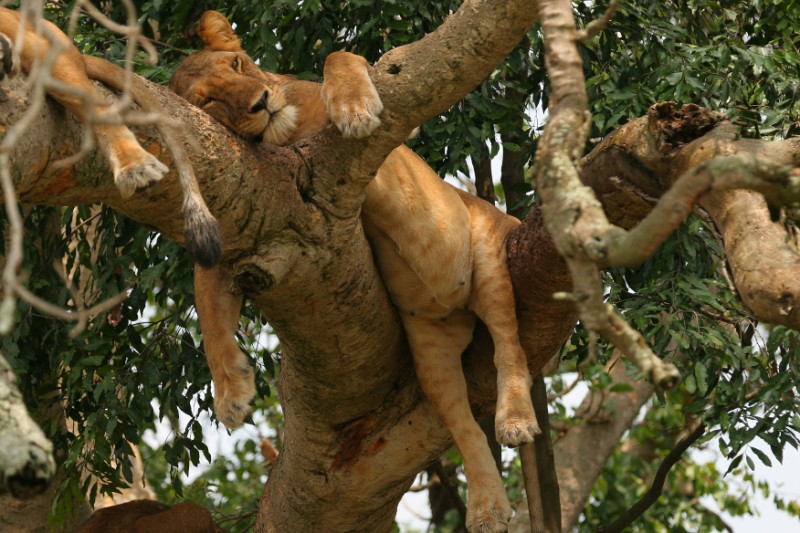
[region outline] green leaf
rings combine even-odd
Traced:
[[[701,362],[696,362],[694,369],[694,374],[698,391],[702,396],[706,395],[708,391],[707,381],[708,373],[706,366]]]
[[[772,463],[768,456],[763,452],[757,448],[751,447],[750,449],[759,459],[763,464],[771,468],[772,464]]]

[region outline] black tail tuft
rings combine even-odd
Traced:
[[[218,265],[222,251],[222,242],[220,229],[217,221],[204,206],[194,204],[186,209],[185,232],[185,241],[187,250],[192,260],[207,269]]]

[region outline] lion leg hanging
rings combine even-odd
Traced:
[[[216,417],[229,429],[234,429],[242,425],[252,409],[252,403],[256,393],[255,386],[255,374],[251,361],[238,347],[235,337],[243,299],[242,295],[230,292],[231,278],[220,268],[207,269],[196,265],[194,277],[194,284],[196,308],[202,334],[205,351],[214,384],[214,404]]]
[[[454,311],[445,321],[411,316],[403,316],[403,321],[413,355],[417,376],[424,394],[433,405],[453,437],[456,446],[462,455],[468,490],[467,517],[467,528],[470,533],[497,533],[506,531],[511,509],[503,484],[485,435],[471,412],[461,362],[461,354],[471,340],[475,323],[475,315],[467,311]]]
[[[505,239],[497,236],[507,235],[509,227],[516,226],[517,222],[507,217],[476,217],[474,211],[478,209],[494,209],[475,202],[470,208],[472,221],[481,221],[472,227],[473,269],[473,289],[470,307],[487,326],[494,344],[494,361],[497,372],[497,403],[495,415],[495,429],[498,442],[509,447],[532,442],[534,435],[540,433],[530,394],[532,380],[527,364],[527,359],[519,340],[518,325],[513,288],[508,271],[505,249]]]

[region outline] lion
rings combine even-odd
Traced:
[[[506,261],[506,237],[520,222],[484,201],[459,190],[440,179],[425,162],[404,145],[392,151],[366,189],[361,221],[374,253],[383,280],[403,322],[421,388],[441,416],[463,458],[468,487],[467,529],[472,532],[505,532],[512,511],[484,434],[471,414],[460,357],[471,340],[477,317],[487,325],[495,346],[498,395],[495,426],[498,441],[511,447],[530,442],[539,430],[529,394],[531,378],[519,339],[514,296]],[[171,79],[169,88],[247,140],[287,146],[320,130],[331,120],[345,137],[366,137],[378,126],[383,105],[370,77],[370,66],[364,58],[345,52],[334,52],[326,60],[322,85],[261,70],[246,53],[225,16],[211,11],[204,13],[198,28],[205,48],[184,60]],[[221,269],[196,268],[195,273],[196,306],[215,389],[215,412],[228,428],[238,427],[249,413],[255,392],[252,366],[236,344],[235,336],[243,297],[228,290],[232,279]]]
[[[128,502],[100,509],[94,512],[90,518],[76,529],[75,533],[150,533],[154,532],[165,533],[225,533],[215,524],[209,511],[198,505],[187,501],[179,503],[171,507],[165,504],[151,500],[134,500]]]
[[[102,59],[82,55],[63,32],[50,22],[43,21],[43,31],[38,32],[30,20],[21,32],[21,18],[19,13],[6,8],[0,8],[0,80],[16,75],[20,69],[28,74],[38,65],[43,63],[51,52],[57,54],[52,64],[51,76],[67,88],[62,88],[55,84],[48,84],[48,94],[90,127],[111,168],[116,186],[123,198],[127,198],[161,180],[168,171],[168,167],[143,148],[132,133],[123,123],[122,118],[105,103],[93,86],[90,80],[100,81],[119,91],[125,89],[125,72],[120,68]],[[178,171],[183,191],[186,248],[194,262],[209,267],[217,264],[222,250],[220,231],[217,222],[203,200],[190,163],[177,134],[165,121],[158,121],[157,126],[172,152],[176,162],[181,162]],[[131,76],[130,85],[134,99],[144,111],[153,112],[163,111],[158,102],[141,81]],[[22,43],[18,64],[14,60],[13,47],[18,40]]]

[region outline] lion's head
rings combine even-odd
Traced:
[[[204,49],[190,56],[181,64],[173,75],[169,85],[171,90],[194,105],[202,109],[224,125],[242,137],[278,145],[286,145],[296,129],[297,111],[295,106],[289,105],[281,85],[283,78],[261,70],[243,49],[230,24],[224,16],[214,11],[207,11],[199,23],[199,33],[205,45]]]

